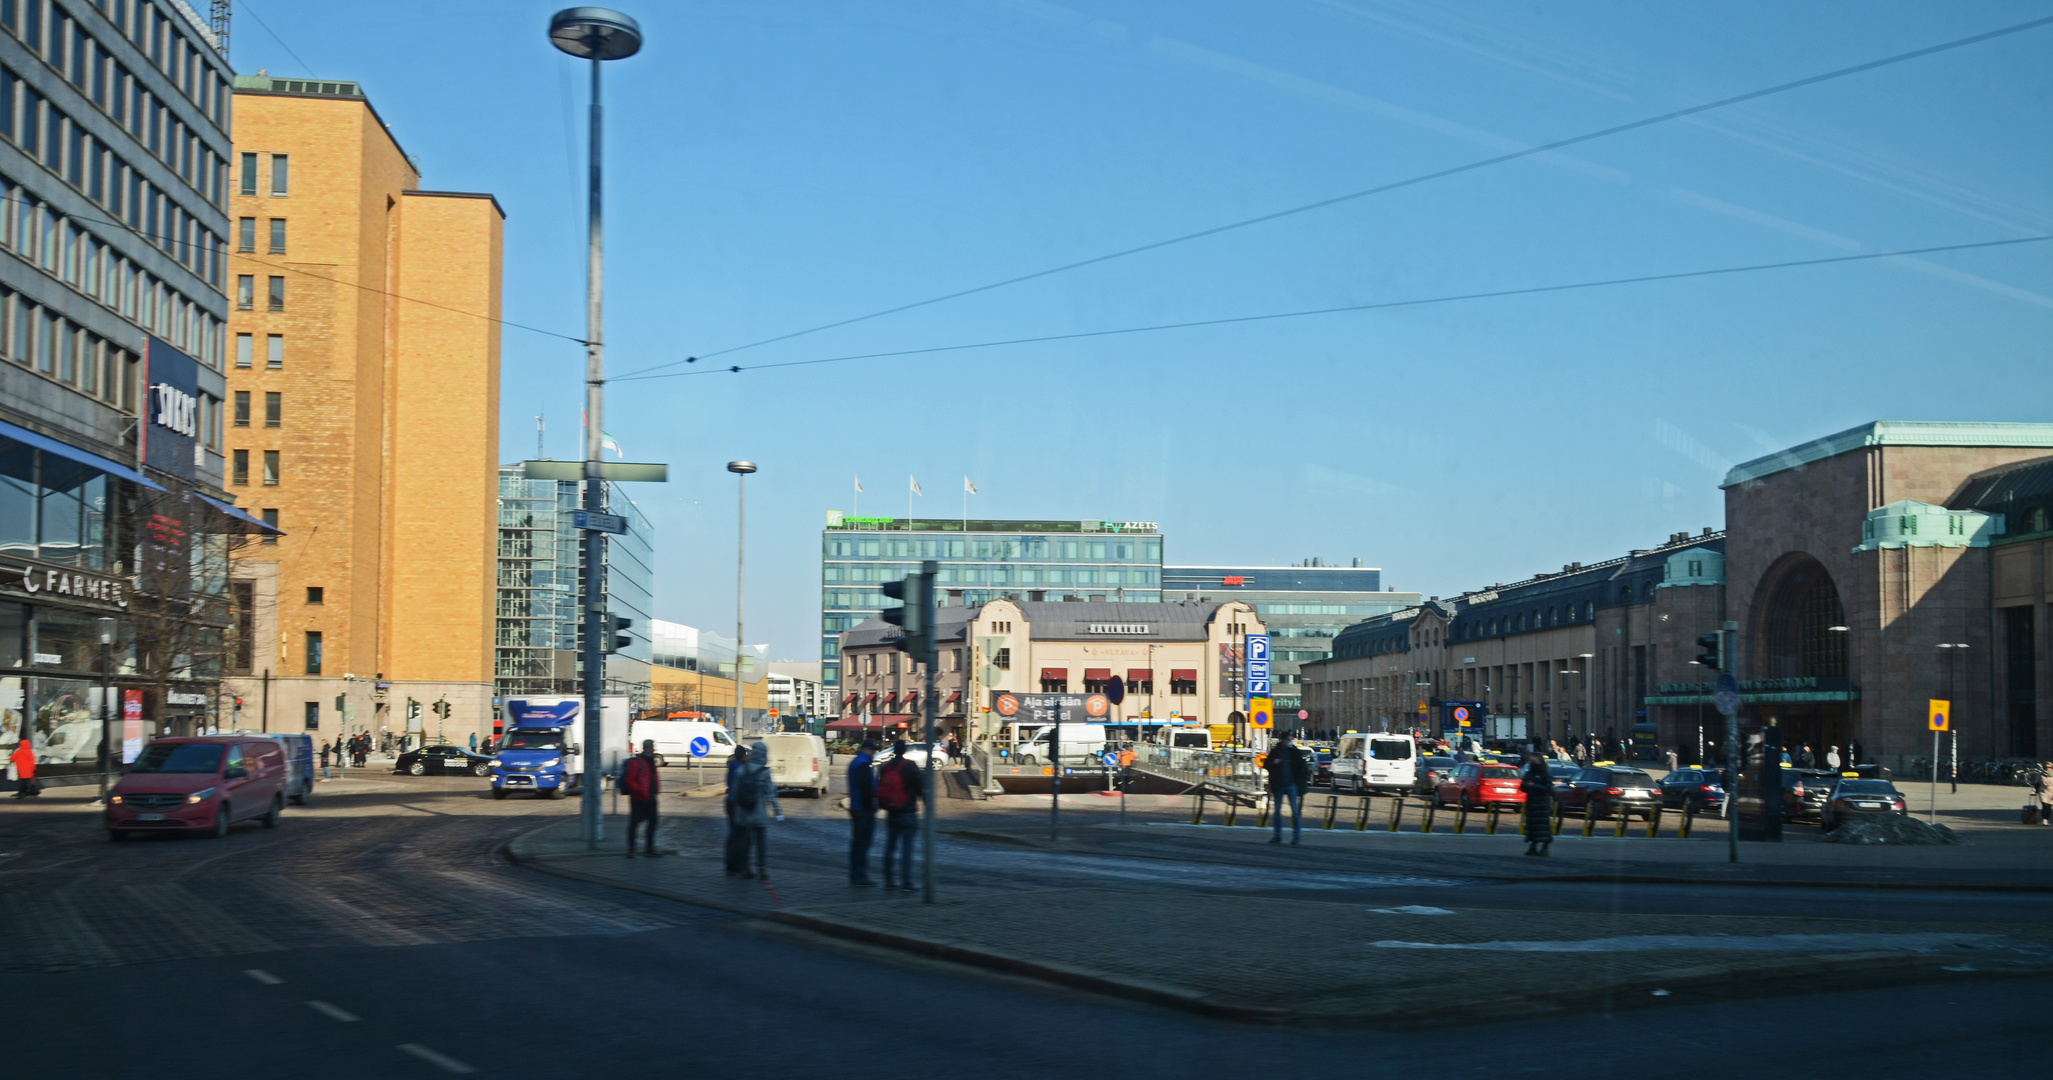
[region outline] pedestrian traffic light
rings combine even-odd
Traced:
[[[883,583],[881,587],[885,597],[901,601],[901,607],[883,609],[880,614],[885,621],[903,628],[903,633],[895,647],[919,660],[925,660],[932,650],[933,579],[938,568],[934,561],[922,562],[922,571],[907,574],[902,580]]]
[[[606,652],[611,653],[622,652],[632,644],[631,636],[626,632],[632,627],[632,620],[626,617],[609,614]]]
[[[1700,635],[1696,638],[1696,643],[1700,651],[1696,659],[1697,663],[1711,670],[1718,671],[1724,670],[1724,664],[1721,652],[1722,635],[1716,633]]]

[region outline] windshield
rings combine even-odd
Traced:
[[[130,768],[131,773],[213,773],[220,768],[224,748],[218,745],[185,743],[181,744],[156,743],[146,747]]]
[[[1654,786],[1652,779],[1648,774],[1640,773],[1614,772],[1611,777],[1611,783],[1615,786],[1640,788]]]
[[[504,749],[525,750],[560,750],[565,746],[561,732],[516,732],[508,736]]]
[[[1516,779],[1519,775],[1518,769],[1504,766],[1486,766],[1481,771],[1481,777],[1495,779]]]

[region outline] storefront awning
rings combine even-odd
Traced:
[[[1195,682],[1197,678],[1197,673],[1196,669],[1172,669],[1171,677],[1173,681],[1188,681]]]
[[[266,522],[231,504],[219,501],[204,495],[197,495],[201,500],[233,519],[253,527],[257,531],[277,536],[286,535],[282,530]]]
[[[961,702],[963,697],[962,691],[958,690],[952,692],[947,700],[949,704],[957,704]]]
[[[1101,668],[1086,668],[1084,672],[1084,680],[1089,681],[1105,681],[1111,679],[1111,669]]]
[[[1152,683],[1152,669],[1128,669],[1126,679],[1128,683]]]
[[[1059,681],[1067,679],[1067,668],[1042,668],[1040,678],[1045,681],[1050,680]]]
[[[167,490],[160,485],[148,479],[135,468],[72,446],[11,423],[0,421],[0,436],[131,482],[159,491]]]
[[[823,729],[832,732],[859,732],[866,728],[877,729],[882,727],[881,721],[873,718],[866,724],[863,717],[848,717],[829,722]]]

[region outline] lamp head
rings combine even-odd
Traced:
[[[727,471],[739,474],[749,474],[758,471],[757,465],[749,461],[731,461],[726,466]]]
[[[551,41],[559,50],[583,59],[614,60],[630,57],[641,49],[642,35],[637,22],[623,13],[602,7],[573,7],[557,12],[550,20],[549,34]]]

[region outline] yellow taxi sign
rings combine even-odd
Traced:
[[[1860,774],[1857,772],[1842,772],[1841,775],[1844,778],[1858,778]]]
[[[1272,698],[1250,698],[1248,716],[1252,726],[1264,729],[1270,728],[1273,724],[1274,711]]]
[[[1950,731],[1950,700],[1940,699],[1929,699],[1929,730],[1936,732]]]

